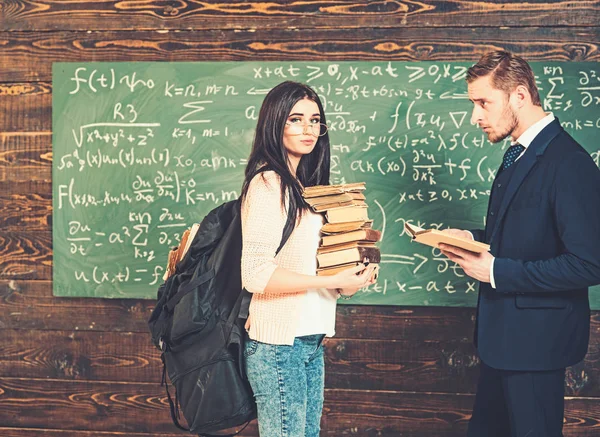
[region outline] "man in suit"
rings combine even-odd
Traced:
[[[481,127],[493,144],[510,136],[512,141],[494,180],[489,201],[485,230],[464,231],[455,229],[448,232],[491,244],[490,252],[476,254],[447,245],[442,248],[445,255],[460,265],[467,275],[480,281],[475,332],[475,342],[481,362],[480,373],[474,407],[468,430],[468,437],[562,437],[565,368],[582,360],[587,352],[590,327],[588,287],[600,283],[600,171],[588,153],[563,129],[555,115],[543,111],[531,67],[523,59],[505,51],[496,51],[484,55],[467,73],[468,96],[473,103],[472,121]]]

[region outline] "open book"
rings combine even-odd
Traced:
[[[405,222],[405,229],[414,241],[434,247],[439,247],[439,243],[442,243],[458,247],[473,252],[480,253],[489,251],[490,247],[489,245],[469,239],[454,236],[436,229],[425,229]]]

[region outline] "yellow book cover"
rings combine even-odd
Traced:
[[[345,222],[368,221],[368,215],[367,208],[362,206],[346,206],[327,210],[325,214],[328,223],[343,223]]]
[[[370,241],[375,242],[380,240],[381,236],[381,231],[367,228],[365,229],[361,229],[355,230],[348,232],[339,233],[334,235],[326,235],[322,237],[322,246],[327,246],[340,244],[355,241]]]

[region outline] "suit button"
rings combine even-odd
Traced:
[[[497,186],[499,188],[503,185],[500,183],[498,183]]]
[[[496,214],[492,211],[491,213],[490,211],[490,215],[493,216]]]

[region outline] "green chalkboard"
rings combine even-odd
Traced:
[[[260,104],[268,90],[285,79],[307,82],[317,90],[325,106],[332,147],[331,183],[366,181],[369,212],[375,228],[383,230],[381,274],[378,284],[358,294],[351,304],[475,306],[477,286],[436,250],[411,242],[402,229],[405,221],[429,227],[482,228],[492,179],[507,143],[489,144],[480,129],[470,124],[471,105],[466,96],[465,72],[470,62],[279,62],[119,63],[58,63],[53,65],[53,187],[54,295],[69,296],[154,298],[163,273],[169,248],[176,245],[183,230],[222,202],[238,196]],[[570,133],[599,161],[600,105],[600,70],[597,63],[548,63],[533,63],[545,109],[553,111]],[[600,308],[600,288],[592,292],[593,307]]]

